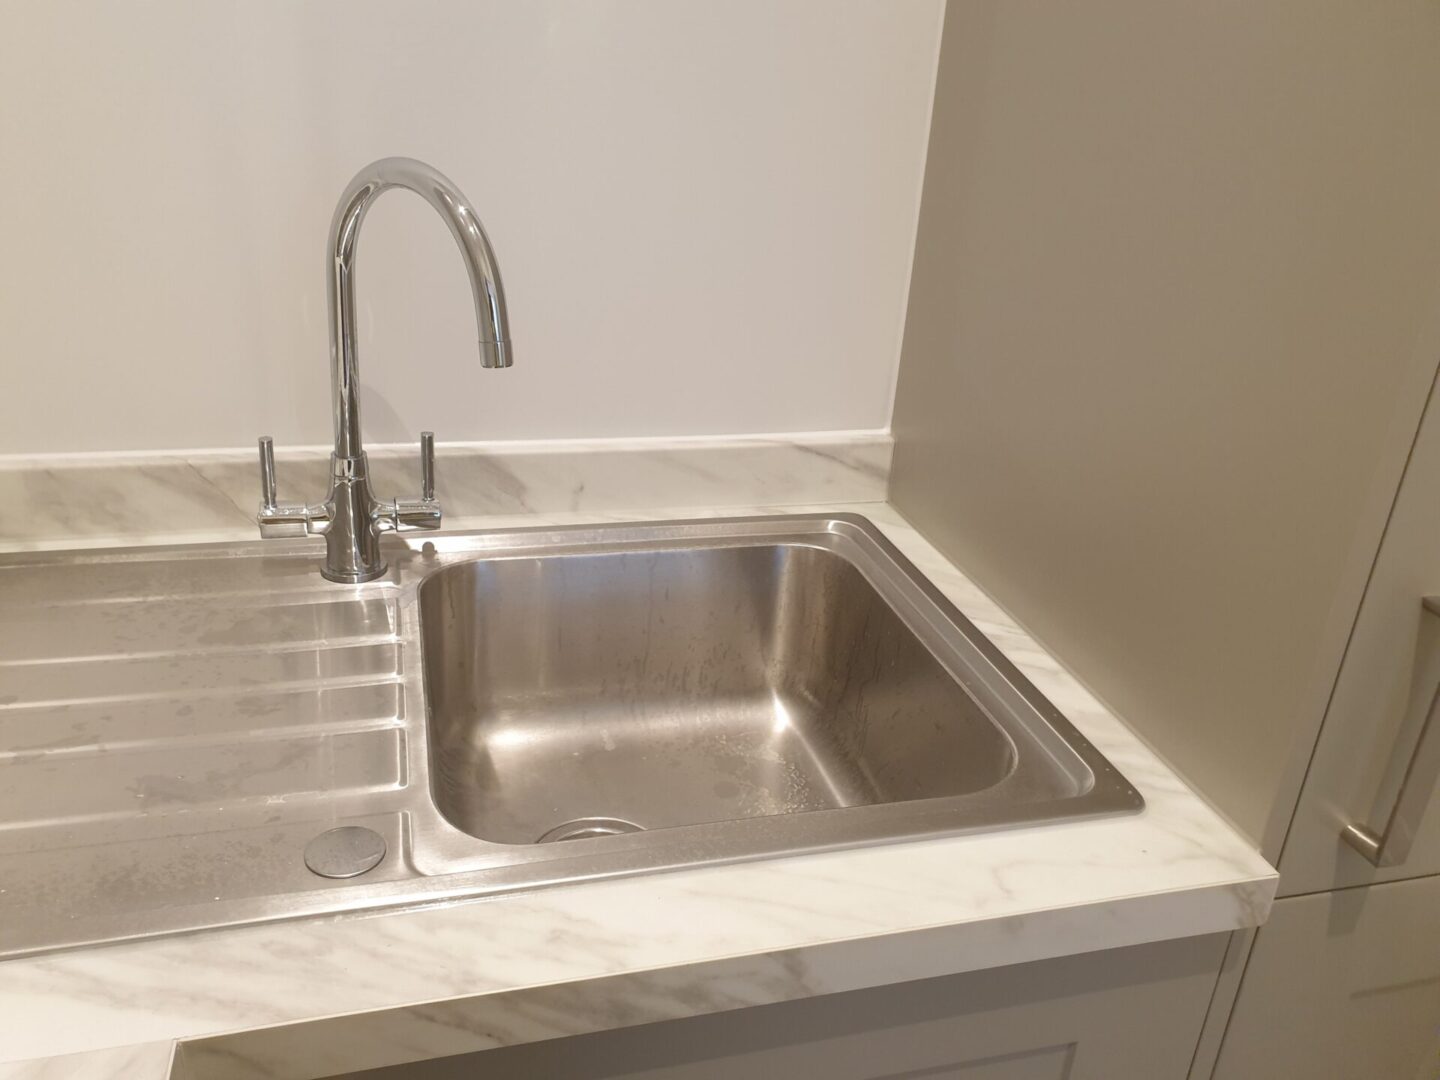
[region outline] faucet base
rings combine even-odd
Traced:
[[[369,482],[367,457],[363,453],[351,457],[331,456],[331,488],[326,502],[329,520],[325,533],[326,559],[320,573],[328,580],[340,583],[360,583],[380,577],[386,570],[386,561],[380,552],[381,504],[373,496]]]
[[[322,577],[333,582],[345,584],[359,584],[374,580],[385,575],[388,569],[388,565],[382,562],[378,568],[368,570],[349,572],[341,571],[337,572],[323,566],[320,571]]]

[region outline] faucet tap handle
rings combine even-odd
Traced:
[[[396,499],[388,503],[378,503],[377,523],[379,528],[392,531],[433,530],[441,527],[442,517],[441,507],[434,497],[435,486],[434,439],[433,432],[425,431],[420,435],[421,465],[421,497],[417,499]]]
[[[258,440],[261,482],[261,504],[256,518],[262,538],[292,538],[321,533],[329,526],[329,507],[298,504],[278,504],[273,445],[273,438],[265,435]]]
[[[441,507],[432,499],[395,499],[391,504],[384,506],[379,522],[381,528],[397,531],[422,530],[433,530],[441,528],[442,518]]]
[[[430,431],[422,431],[420,435],[421,473],[422,480],[421,489],[421,500],[427,502],[434,500],[435,461],[434,440],[434,434]]]
[[[262,496],[262,510],[275,508],[277,500],[277,494],[273,448],[273,437],[264,435],[258,439]]]

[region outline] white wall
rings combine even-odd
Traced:
[[[334,200],[355,169],[391,153],[423,158],[451,176],[475,201],[499,254],[511,308],[517,367],[504,373],[479,370],[463,268],[445,227],[420,200],[398,191],[378,202],[361,241],[360,319],[366,438],[402,441],[427,426],[442,440],[726,433],[883,427],[888,424],[925,148],[941,0],[306,0],[0,0],[0,453],[247,445],[263,429],[286,443],[330,440],[323,247]]]

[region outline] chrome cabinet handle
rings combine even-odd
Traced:
[[[1379,833],[1366,824],[1350,823],[1341,831],[1345,841],[1376,867],[1390,867],[1403,863],[1409,853],[1421,823],[1429,798],[1440,779],[1440,723],[1436,720],[1440,709],[1440,686],[1436,686],[1421,733],[1383,832]],[[1426,597],[1423,602],[1427,618],[1440,618],[1440,597]]]

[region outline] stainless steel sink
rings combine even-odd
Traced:
[[[844,515],[739,519],[390,538],[386,578],[340,590],[318,578],[314,541],[18,556],[0,560],[0,645],[0,916],[0,955],[212,926],[470,896],[610,875],[1136,810],[1140,795],[865,519]],[[307,844],[340,826],[365,840],[366,871],[340,881],[307,870]],[[310,866],[333,866],[331,850]]]
[[[431,742],[431,788],[440,812],[460,830],[500,844],[533,844],[574,822],[608,819],[647,829],[994,792],[1017,772],[1017,744],[990,715],[1006,710],[993,694],[968,692],[851,560],[873,556],[872,543],[831,531],[791,539],[722,547],[725,537],[688,539],[682,547],[469,562],[439,571],[420,586],[420,605]],[[1075,796],[1089,787],[1089,775],[1036,754],[1036,768],[994,798]],[[965,659],[942,648],[963,672]]]

